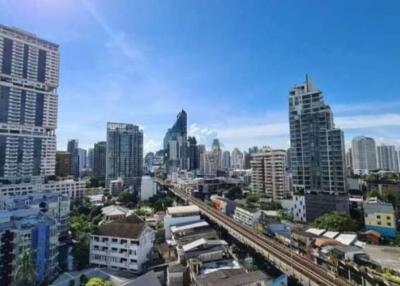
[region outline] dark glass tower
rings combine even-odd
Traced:
[[[166,165],[168,171],[172,171],[176,169],[187,169],[188,167],[187,127],[187,114],[183,109],[177,116],[177,118],[173,126],[167,132],[164,138],[163,145],[166,155],[165,161]]]

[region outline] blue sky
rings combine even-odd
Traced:
[[[145,135],[145,151],[160,149],[164,133],[173,122],[177,113],[183,108],[188,112],[190,132],[207,144],[217,135],[227,149],[256,146],[288,147],[288,92],[294,84],[302,82],[308,72],[316,86],[323,91],[335,114],[336,125],[344,129],[347,143],[355,135],[374,136],[379,141],[400,146],[400,1],[266,1],[192,1],[68,0],[22,0],[18,1],[0,0],[0,23],[25,29],[61,45],[61,79],[59,91],[58,148],[65,149],[68,138],[79,138],[81,146],[86,148],[105,137],[107,121],[132,122],[143,127]]]

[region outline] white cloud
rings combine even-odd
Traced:
[[[213,139],[218,137],[218,133],[214,130],[209,128],[202,128],[197,125],[199,124],[192,124],[189,126],[189,130],[188,132],[189,136],[194,136],[200,145],[201,144],[210,145]]]

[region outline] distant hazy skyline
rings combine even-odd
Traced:
[[[288,93],[294,84],[302,83],[307,72],[318,88],[324,92],[325,100],[333,109],[336,126],[344,129],[347,145],[353,136],[362,135],[373,137],[379,142],[400,146],[400,33],[400,1],[195,1],[61,0],[25,0],[16,1],[0,0],[0,24],[21,28],[60,45],[61,61],[57,139],[58,149],[66,149],[67,139],[78,138],[81,147],[87,148],[106,138],[106,121],[134,123],[143,127],[145,152],[160,149],[165,132],[173,123],[178,112],[183,108],[188,112],[189,133],[209,145],[213,137],[218,137],[226,149],[268,146],[289,148]]]

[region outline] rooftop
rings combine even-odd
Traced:
[[[105,207],[101,209],[103,215],[108,216],[120,216],[125,215],[128,213],[129,209],[122,206],[116,205],[111,205],[106,207]]]
[[[385,246],[365,245],[364,250],[370,258],[372,260],[384,267],[390,268],[397,271],[400,271],[400,247]]]
[[[202,278],[198,279],[198,284],[202,286],[212,286],[216,285],[221,286],[231,286],[248,285],[255,282],[268,280],[271,278],[263,272],[259,271],[250,272],[246,273],[246,271],[242,269],[223,269],[205,275],[204,274]]]
[[[171,215],[184,214],[199,213],[200,211],[200,210],[197,206],[193,205],[190,205],[186,206],[182,206],[170,207],[167,209],[167,213]]]
[[[137,239],[140,235],[145,227],[145,222],[135,215],[132,215],[112,222],[101,225],[95,233],[95,235],[98,235],[114,237],[119,237],[131,239]]]

